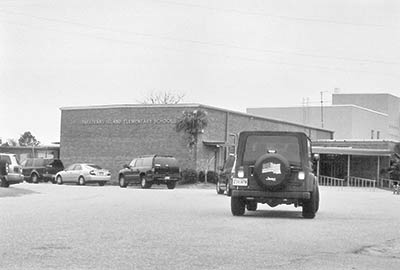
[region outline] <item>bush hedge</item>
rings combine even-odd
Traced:
[[[218,178],[218,174],[216,172],[212,171],[207,171],[207,182],[210,183],[217,183]],[[200,182],[205,182],[205,173],[204,171],[200,171],[198,175],[199,181]]]
[[[180,181],[179,180],[179,184],[193,184],[197,183],[198,179],[198,175],[196,170],[192,169],[185,169],[181,171],[182,177]]]

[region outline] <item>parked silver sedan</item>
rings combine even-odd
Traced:
[[[85,163],[77,163],[69,166],[65,169],[57,173],[55,177],[56,183],[60,185],[64,183],[75,183],[79,185],[84,185],[87,183],[97,183],[101,186],[105,186],[105,183],[111,179],[111,174],[109,170],[104,169],[99,166],[95,164]]]

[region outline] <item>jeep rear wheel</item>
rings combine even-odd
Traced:
[[[311,197],[310,199],[303,202],[302,215],[305,218],[309,219],[313,219],[314,218],[317,211],[318,211],[319,205],[319,192],[318,187],[317,185],[311,193]]]
[[[240,216],[244,215],[245,211],[245,201],[240,197],[233,197],[232,195],[231,200],[231,213],[235,216]]]

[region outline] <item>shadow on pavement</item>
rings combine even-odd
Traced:
[[[27,189],[10,186],[9,188],[0,188],[0,198],[7,197],[16,197],[33,194],[39,194],[39,192],[34,191]]]
[[[301,209],[300,211],[274,210],[259,210],[255,211],[246,211],[246,213],[243,217],[250,217],[255,218],[253,217],[262,218],[276,218],[295,219],[303,219]]]

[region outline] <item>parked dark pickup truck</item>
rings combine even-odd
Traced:
[[[49,182],[47,181],[55,182],[55,177],[56,173],[64,169],[63,163],[58,159],[33,158],[28,158],[22,162],[22,172],[24,176],[25,181],[32,183],[38,183],[41,181]]]

